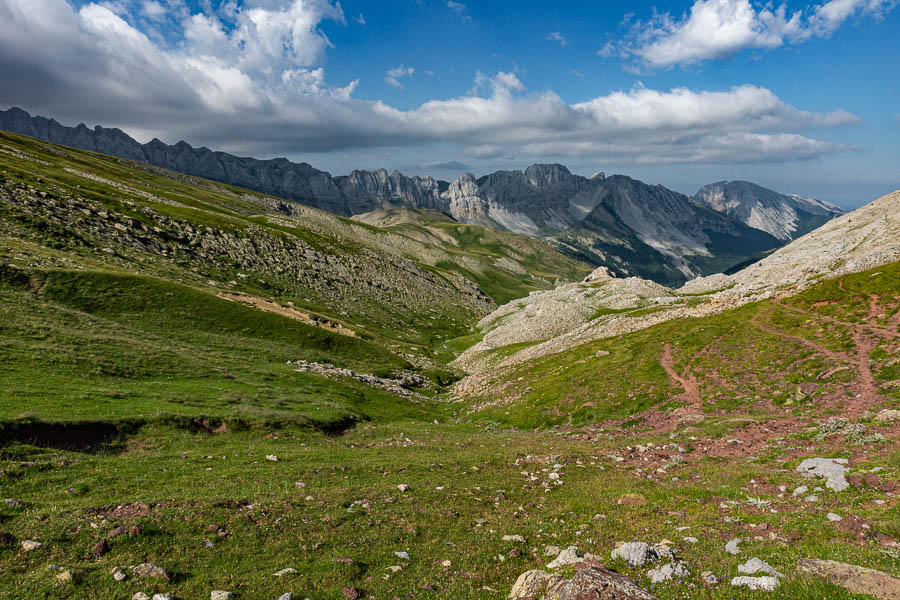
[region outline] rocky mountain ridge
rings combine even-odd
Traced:
[[[838,206],[822,201],[797,195],[788,195],[779,193],[747,181],[723,181],[704,186],[695,194],[694,198],[719,212],[735,218],[750,226],[767,232],[780,240],[789,241],[817,228],[829,220],[846,212]]]
[[[828,220],[828,209],[798,199],[785,208],[783,196],[759,187],[756,194],[771,204],[770,195],[779,196],[777,209],[717,209],[721,203],[702,202],[658,185],[650,185],[618,174],[607,178],[602,172],[589,178],[574,174],[561,164],[538,164],[521,171],[500,171],[478,178],[466,172],[450,183],[423,176],[408,177],[397,171],[354,171],[345,176],[333,176],[306,163],[295,163],[283,158],[259,160],[193,147],[184,141],[170,146],[157,139],[142,145],[119,129],[67,127],[45,117],[33,117],[19,108],[0,112],[0,128],[52,142],[117,156],[257,191],[348,217],[397,207],[438,211],[458,221],[547,239],[567,254],[594,265],[609,267],[617,276],[638,276],[669,285],[679,285],[694,277],[725,271],[759,258],[811,223]],[[733,206],[732,193],[722,206]],[[763,218],[756,215],[774,212],[775,216]],[[716,197],[711,189],[702,198]],[[794,207],[810,205],[805,212]]]

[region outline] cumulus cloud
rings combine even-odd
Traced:
[[[144,2],[141,8],[141,13],[146,17],[152,20],[160,20],[166,16],[166,8],[161,5],[157,0],[149,0]]]
[[[568,43],[567,39],[558,31],[554,31],[546,36],[546,40],[554,42],[559,44],[560,46],[565,47]]]
[[[397,88],[403,88],[404,86],[399,80],[405,77],[412,77],[414,73],[414,68],[401,66],[390,70],[386,72],[386,75],[384,80],[387,84]]]
[[[354,21],[359,24],[362,25],[366,25],[366,20],[363,14],[361,13],[356,17],[354,17]]]
[[[183,18],[183,42],[173,46],[156,42],[122,16],[96,3],[75,8],[65,0],[0,0],[0,105],[16,105],[70,122],[84,121],[120,127],[146,140],[155,134],[170,143],[182,139],[228,151],[268,156],[392,146],[413,148],[424,143],[454,143],[472,158],[526,156],[540,159],[556,155],[640,163],[697,162],[759,162],[810,158],[847,149],[839,144],[810,137],[809,129],[856,123],[857,117],[845,111],[814,113],[788,104],[764,87],[746,85],[712,92],[687,89],[654,90],[639,86],[571,105],[551,91],[531,93],[516,73],[477,74],[472,91],[459,97],[429,101],[405,111],[381,102],[353,98],[358,80],[331,85],[321,64],[330,42],[320,27],[324,21],[346,22],[339,4],[321,0],[247,0],[228,17],[208,11]],[[402,65],[386,74],[398,82],[415,71]]]
[[[458,14],[462,14],[466,9],[466,5],[452,0],[447,1],[447,7]]]
[[[831,0],[802,11],[788,12],[785,4],[775,7],[770,2],[757,9],[749,0],[695,0],[689,12],[679,17],[666,13],[657,14],[648,21],[634,21],[627,39],[617,44],[609,43],[598,53],[606,57],[618,55],[627,58],[633,58],[652,67],[666,67],[678,64],[690,64],[705,60],[726,58],[746,49],[773,49],[788,44],[800,43],[814,37],[829,37],[848,19],[865,16],[879,18],[898,4],[898,0]]]

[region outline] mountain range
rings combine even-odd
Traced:
[[[0,112],[0,128],[55,143],[124,158],[272,195],[348,217],[397,207],[438,211],[460,222],[543,238],[565,253],[595,266],[605,266],[619,276],[636,275],[668,285],[678,285],[695,277],[726,271],[749,263],[840,213],[838,208],[814,200],[781,194],[746,182],[725,182],[703,187],[695,198],[621,175],[582,177],[557,164],[536,164],[523,171],[500,171],[478,178],[467,172],[451,183],[421,176],[408,177],[397,171],[353,171],[347,176],[333,176],[306,163],[295,163],[283,158],[260,160],[190,146],[186,141],[170,146],[157,139],[142,145],[119,129],[86,126],[68,127],[53,120],[15,108]]]

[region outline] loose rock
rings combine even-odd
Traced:
[[[297,573],[297,569],[290,567],[283,569],[273,573],[273,576],[278,577],[282,577],[286,575],[291,574]]]
[[[900,578],[874,569],[828,560],[802,559],[798,562],[798,572],[818,576],[855,594],[868,595],[885,600],[900,598]]]
[[[158,565],[151,563],[144,563],[137,566],[132,569],[132,576],[138,579],[153,578],[163,579],[169,581],[170,577],[166,570]]]
[[[565,580],[555,585],[546,597],[549,600],[604,600],[608,599],[623,600],[658,600],[655,596],[637,586],[634,582],[619,574],[601,568],[593,567],[576,572],[571,580]]]
[[[848,464],[848,459],[838,458],[834,459],[830,458],[811,458],[803,461],[794,469],[799,473],[808,478],[819,477],[826,479],[826,487],[837,492],[845,490],[850,485],[845,475],[850,469],[844,465]]]
[[[132,596],[131,600],[150,600],[149,596],[146,594],[142,592],[137,592]]]
[[[772,566],[758,558],[751,558],[745,563],[738,566],[738,572],[749,575],[760,573],[764,573],[771,576],[782,577],[783,575],[776,570]]]
[[[99,558],[103,555],[109,552],[110,548],[108,544],[106,539],[103,539],[99,542],[92,548],[92,552],[95,557]]]
[[[725,551],[729,554],[733,555],[737,555],[740,553],[739,544],[742,541],[740,537],[727,542],[725,546]]]
[[[562,580],[561,576],[554,574],[548,574],[547,572],[539,570],[532,570],[521,574],[517,579],[512,588],[508,596],[509,600],[515,600],[527,598],[537,598],[542,596],[553,586]]]
[[[215,590],[210,592],[210,600],[231,600],[233,597],[233,593],[229,591]]]
[[[357,588],[350,586],[344,587],[341,591],[342,596],[350,600],[357,600],[361,597],[361,593]]]
[[[622,544],[611,552],[611,558],[614,559],[620,558],[633,566],[642,566],[647,562],[656,562],[660,559],[660,554],[657,549],[644,542],[630,542]]]
[[[32,551],[41,548],[43,544],[39,542],[31,540],[24,540],[21,542],[21,546],[24,551]]]
[[[773,591],[778,588],[779,583],[777,577],[767,576],[757,577],[742,576],[736,577],[731,580],[731,585],[735,587],[745,587],[751,590],[758,591]]]
[[[683,578],[691,575],[684,563],[679,561],[680,562],[667,564],[655,569],[648,570],[648,575],[653,583],[660,583],[671,580],[675,577]]]
[[[546,568],[551,569],[555,569],[563,566],[570,565],[581,562],[581,558],[577,555],[577,550],[575,546],[570,546],[560,552],[556,559],[547,564]]]
[[[121,582],[125,580],[127,576],[123,571],[116,571],[113,575],[113,579],[117,582]]]

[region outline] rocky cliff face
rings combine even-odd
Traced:
[[[785,195],[746,181],[722,181],[705,186],[696,193],[695,199],[722,213],[734,218],[751,227],[765,231],[783,241],[789,241],[815,229],[834,217],[844,213],[843,209],[829,203],[796,195]]]
[[[607,177],[601,172],[589,178],[573,174],[562,164],[538,164],[521,171],[499,171],[477,179],[471,174],[464,174],[451,184],[428,177],[408,177],[396,171],[357,171],[336,178],[305,163],[294,163],[286,159],[256,160],[191,146],[183,141],[170,147],[157,139],[142,145],[118,129],[67,127],[16,108],[0,113],[0,128],[53,142],[136,160],[176,171],[254,190],[345,216],[399,207],[440,211],[462,222],[549,239],[565,252],[597,265],[607,266],[619,275],[636,275],[674,286],[696,276],[725,271],[778,244],[833,215],[822,203],[784,196],[750,184],[704,190],[701,202],[659,186],[651,186],[624,176]]]

